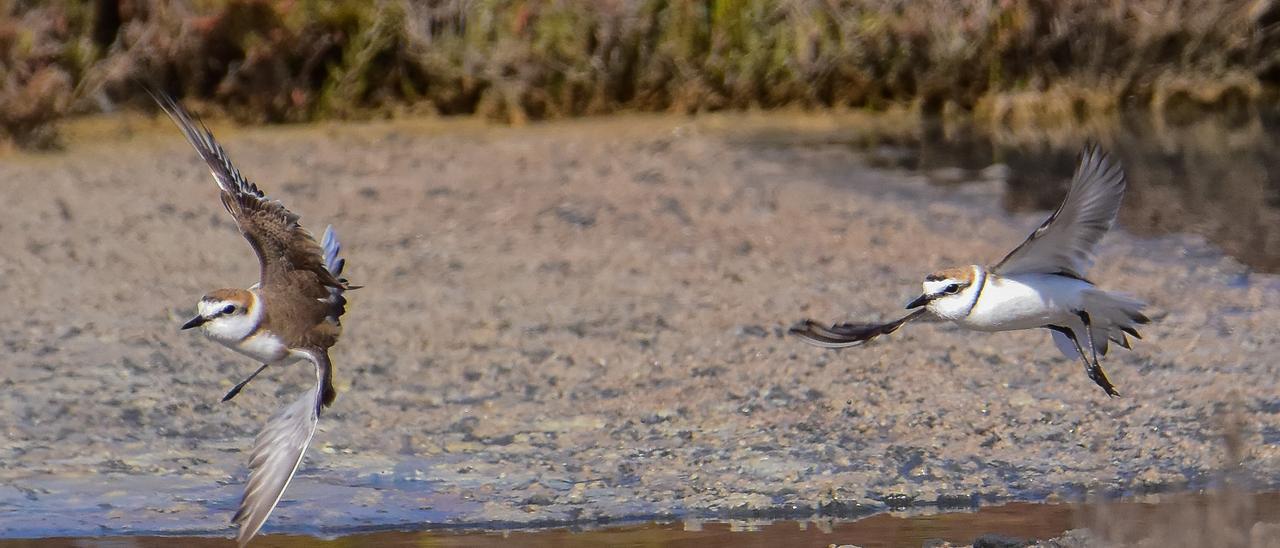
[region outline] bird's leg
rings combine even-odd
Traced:
[[[246,385],[262,371],[270,365],[265,363],[249,376],[235,386],[223,397],[221,401],[225,402],[230,400],[236,396],[242,389]]]
[[[1089,315],[1084,312],[1077,312],[1078,316],[1082,320],[1085,332],[1089,337],[1091,361],[1085,354],[1079,340],[1073,330],[1069,330],[1069,336],[1072,340],[1084,364],[1087,375],[1110,396],[1115,397],[1120,395],[1108,379],[1097,358],[1096,347],[1093,340]]]

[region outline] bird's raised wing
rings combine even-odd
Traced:
[[[1111,159],[1106,152],[1095,146],[1087,146],[1082,153],[1067,196],[1054,213],[1022,243],[992,268],[993,272],[1003,275],[1032,273],[1059,274],[1082,279],[1093,261],[1096,244],[1111,227],[1121,204],[1126,185],[1125,175],[1118,162]]]
[[[175,123],[208,166],[221,191],[222,202],[257,255],[260,263],[260,284],[264,287],[275,285],[304,283],[310,281],[298,279],[303,275],[316,285],[315,297],[324,296],[323,287],[344,287],[325,267],[322,249],[309,232],[298,224],[299,216],[291,212],[279,201],[268,199],[262,191],[244,177],[231,162],[226,152],[203,123],[196,120],[170,97],[159,92],[150,92],[153,98]]]
[[[876,337],[889,334],[895,331],[904,324],[918,318],[927,313],[927,309],[921,308],[897,320],[882,324],[851,323],[837,324],[826,327],[810,319],[803,320],[792,326],[788,332],[796,336],[806,343],[823,348],[844,348],[858,346]]]
[[[271,418],[257,437],[251,454],[249,479],[238,509],[231,522],[240,526],[237,541],[242,548],[259,531],[279,501],[298,468],[315,431],[320,411],[325,404],[324,388],[327,384],[332,367],[324,349],[307,349],[302,352],[316,366],[317,385]]]

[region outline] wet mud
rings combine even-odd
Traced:
[[[1254,490],[1280,484],[1280,399],[1276,392],[1280,284],[1196,235],[1114,232],[1104,240],[1092,280],[1149,301],[1154,319],[1132,351],[1114,351],[1103,363],[1123,397],[1109,399],[1051,345],[1047,331],[976,335],[942,324],[917,324],[860,349],[824,352],[783,336],[798,318],[865,322],[893,317],[918,291],[923,274],[941,267],[997,260],[1045,217],[1045,210],[1008,214],[1002,204],[1011,181],[999,165],[963,175],[968,184],[940,185],[918,170],[884,166],[846,145],[760,146],[742,142],[731,119],[623,118],[512,129],[463,122],[336,125],[250,130],[214,127],[242,171],[318,231],[331,222],[346,245],[348,276],[363,288],[351,294],[343,341],[333,350],[340,398],[322,419],[311,451],[266,531],[333,535],[373,528],[433,526],[526,527],[658,519],[849,518],[900,508],[966,509],[1000,501],[1124,495],[1212,487],[1225,463],[1225,432],[1240,440],[1240,473]],[[229,533],[251,439],[266,417],[313,378],[302,366],[268,370],[231,404],[218,400],[256,364],[178,327],[211,288],[252,285],[258,265],[217,201],[216,188],[185,142],[159,123],[124,126],[108,143],[75,143],[63,153],[0,161],[0,300],[8,304],[0,320],[0,430],[0,537]]]

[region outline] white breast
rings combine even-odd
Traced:
[[[259,331],[235,345],[230,345],[234,350],[258,360],[263,363],[269,363],[276,362],[285,358],[289,355],[289,349],[280,339],[267,332]]]
[[[970,313],[956,322],[967,328],[985,331],[1000,331],[1043,327],[1051,324],[1060,325],[1075,318],[1074,311],[1080,309],[1082,291],[1093,286],[1086,282],[1061,276],[1033,274],[1007,277],[990,276],[982,292]]]

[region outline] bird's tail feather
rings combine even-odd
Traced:
[[[1134,298],[1119,294],[1110,293],[1100,290],[1092,290],[1084,294],[1083,306],[1089,317],[1091,336],[1099,354],[1105,355],[1109,347],[1109,342],[1113,342],[1125,348],[1130,348],[1129,336],[1141,339],[1137,326],[1146,324],[1151,321],[1143,312],[1146,304]]]

